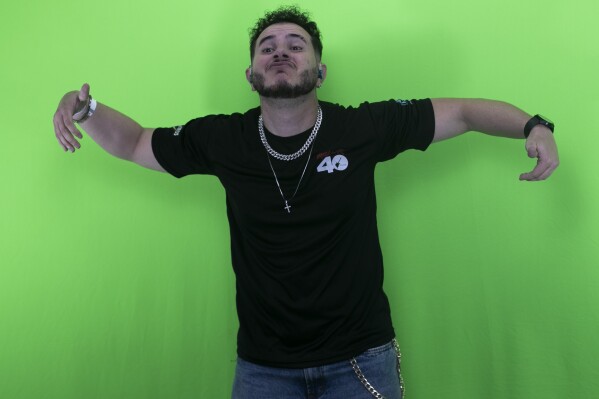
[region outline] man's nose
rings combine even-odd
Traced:
[[[289,57],[285,48],[280,48],[275,51],[274,56],[276,58],[287,58]]]

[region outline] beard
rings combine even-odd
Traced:
[[[316,86],[318,78],[318,67],[302,72],[300,75],[300,82],[294,86],[286,81],[279,81],[270,87],[266,87],[264,83],[265,79],[263,74],[257,73],[253,73],[252,79],[252,83],[257,92],[263,97],[282,99],[293,99],[307,94],[314,90]]]

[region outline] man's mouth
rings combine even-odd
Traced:
[[[269,69],[275,68],[281,68],[285,67],[294,68],[294,64],[288,61],[274,61],[269,67]]]

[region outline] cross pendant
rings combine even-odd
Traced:
[[[289,205],[287,201],[285,201],[286,206],[283,208],[286,209],[289,214],[290,212],[291,206]]]

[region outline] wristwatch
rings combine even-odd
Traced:
[[[527,139],[531,131],[535,126],[540,124],[545,126],[550,129],[553,134],[554,130],[554,123],[552,122],[548,119],[538,114],[534,116],[533,116],[526,124],[524,128],[524,135]]]

